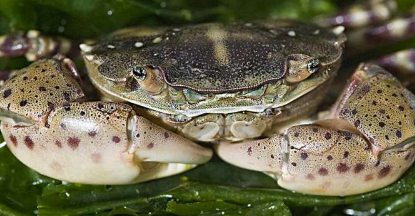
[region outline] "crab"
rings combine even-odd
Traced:
[[[277,179],[280,186],[287,189],[309,194],[346,196],[374,190],[390,184],[398,179],[415,161],[415,111],[415,97],[391,74],[374,63],[362,63],[350,79],[343,92],[329,111],[319,113],[318,118],[310,119],[323,99],[339,69],[346,37],[341,26],[332,28],[291,20],[274,20],[260,22],[223,24],[219,23],[201,24],[176,28],[172,27],[158,28],[139,27],[120,30],[100,41],[80,45],[89,79],[100,94],[99,101],[90,101],[81,86],[88,88],[71,59],[58,55],[50,59],[39,59],[57,53],[70,55],[74,46],[66,39],[44,36],[35,31],[1,38],[0,56],[26,55],[27,59],[35,62],[23,69],[12,72],[0,90],[0,109],[1,131],[11,152],[26,165],[42,174],[64,181],[91,184],[132,184],[181,173],[207,161],[212,157],[212,149],[195,143],[215,143],[215,152],[226,162],[248,169],[264,172]],[[392,8],[388,0],[383,7]]]

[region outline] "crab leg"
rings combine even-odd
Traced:
[[[295,126],[288,129],[282,134],[266,139],[238,144],[223,143],[217,146],[217,152],[220,157],[229,163],[249,169],[266,172],[275,176],[280,186],[292,190],[312,194],[345,196],[374,190],[385,186],[397,180],[413,162],[415,157],[415,149],[413,145],[415,141],[415,114],[413,110],[415,105],[415,96],[404,88],[395,78],[378,66],[370,64],[360,66],[353,76],[346,89],[326,117],[312,124]]]
[[[363,49],[367,47],[376,46],[383,42],[388,42],[402,40],[411,37],[415,35],[415,27],[414,29],[415,21],[415,12],[413,9],[412,12],[402,17],[398,17],[387,22],[381,25],[374,27],[370,27],[354,30],[347,33],[349,45],[353,47],[353,49]],[[365,46],[361,47],[363,43]]]
[[[415,49],[406,49],[408,50],[403,50],[377,59],[373,61],[375,63],[384,68],[398,78],[402,83],[405,87],[413,93],[415,93]]]
[[[8,57],[25,56],[28,61],[34,61],[43,57],[50,57],[56,54],[60,54],[71,57],[75,57],[78,49],[78,43],[73,43],[67,39],[60,37],[54,37],[44,36],[40,34],[40,32],[32,30],[25,33],[21,32],[11,35],[0,36],[0,57]]]
[[[371,0],[363,3],[359,3],[354,5],[340,13],[330,17],[317,20],[318,23],[325,26],[343,26],[347,28],[353,28],[362,27],[366,26],[379,24],[389,19],[396,13],[397,9],[397,5],[396,1],[392,0]]]
[[[200,146],[176,134],[162,128],[135,114],[129,105],[119,103],[103,102],[81,102],[83,94],[72,71],[71,63],[67,58],[56,60],[43,60],[37,61],[7,82],[0,91],[1,100],[0,105],[1,130],[9,148],[14,155],[25,164],[35,170],[45,175],[70,182],[94,184],[125,184],[144,181],[180,173],[193,167],[197,164],[205,163],[211,158],[212,154],[211,150]]]
[[[382,57],[374,61],[377,64],[393,74],[399,78],[404,78],[409,76],[413,77],[415,74],[415,49],[408,49],[406,50],[398,51],[398,52]]]

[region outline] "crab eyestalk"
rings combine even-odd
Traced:
[[[287,76],[286,78],[288,82],[293,83],[300,82],[306,79],[311,75],[316,72],[317,72],[320,66],[320,62],[319,59],[315,58],[302,54],[298,54],[296,55],[290,55],[287,60],[288,62],[288,71]]]
[[[415,158],[415,127],[413,123],[415,119],[414,107],[415,103],[415,96],[402,86],[395,78],[378,66],[370,64],[365,64],[360,66],[351,79],[347,87],[330,112],[325,118],[310,125],[300,125],[291,127],[282,134],[266,139],[236,144],[222,143],[217,146],[216,151],[221,158],[234,165],[271,174],[277,178],[280,186],[287,189],[310,194],[344,196],[363,193],[385,187],[398,179],[411,165]]]
[[[61,180],[78,183],[97,184],[126,184],[145,181],[172,175],[185,171],[209,160],[213,154],[211,150],[200,146],[180,136],[151,123],[142,117],[136,115],[129,105],[119,103],[99,102],[77,102],[83,99],[83,93],[78,84],[74,75],[70,60],[57,58],[53,60],[41,60],[24,69],[2,87],[0,94],[3,98],[0,102],[1,131],[11,151],[18,159],[31,168],[45,175]]]

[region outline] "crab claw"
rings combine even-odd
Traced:
[[[103,102],[75,102],[82,98],[83,94],[78,85],[71,68],[68,59],[43,60],[33,64],[7,82],[0,91],[2,98],[0,105],[1,131],[11,152],[26,165],[42,174],[61,180],[78,183],[95,184],[126,184],[140,182],[172,175],[185,171],[209,160],[213,154],[211,150],[200,146],[176,134],[162,128],[137,115],[129,105],[119,103]]]
[[[391,75],[376,65],[368,64],[362,64],[353,76],[346,89],[333,107],[329,115],[313,124],[294,126],[286,130],[284,134],[261,140],[237,144],[223,143],[217,146],[216,151],[221,158],[230,163],[248,169],[266,172],[276,177],[280,186],[284,188],[310,194],[343,196],[362,193],[381,188],[395,181],[408,169],[415,159],[415,127],[414,123],[415,117],[414,107],[415,103],[415,96],[406,89]]]

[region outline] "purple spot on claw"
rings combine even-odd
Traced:
[[[27,100],[23,100],[20,102],[20,106],[23,107],[27,105]]]
[[[318,175],[324,176],[328,175],[328,170],[325,168],[320,168],[318,172],[320,174]]]
[[[251,156],[252,154],[252,147],[249,147],[247,151],[248,155]]]
[[[79,146],[80,140],[78,138],[74,137],[70,137],[67,142],[69,146],[70,146],[72,150],[74,150]]]
[[[24,142],[27,147],[31,150],[32,150],[34,146],[34,142],[32,140],[29,136],[27,136],[24,138]]]
[[[356,174],[361,172],[365,167],[364,164],[358,163],[360,164],[357,164],[354,168],[354,173],[356,173]]]
[[[344,163],[339,163],[338,167],[337,165],[337,171],[340,173],[344,173],[346,172],[351,168],[349,167]]]
[[[387,176],[390,172],[391,170],[391,166],[388,165],[388,166],[382,168],[379,173],[378,176],[379,178],[383,178]]]
[[[15,147],[17,147],[18,144],[17,139],[14,135],[10,135],[9,137]]]
[[[60,141],[56,140],[55,143],[56,146],[60,148],[62,148],[62,143]]]
[[[118,143],[122,140],[117,136],[113,136],[112,139],[112,140],[114,143]]]
[[[6,89],[8,90],[5,90],[3,94],[3,98],[6,98],[10,96],[12,92],[12,90],[10,89]]]

